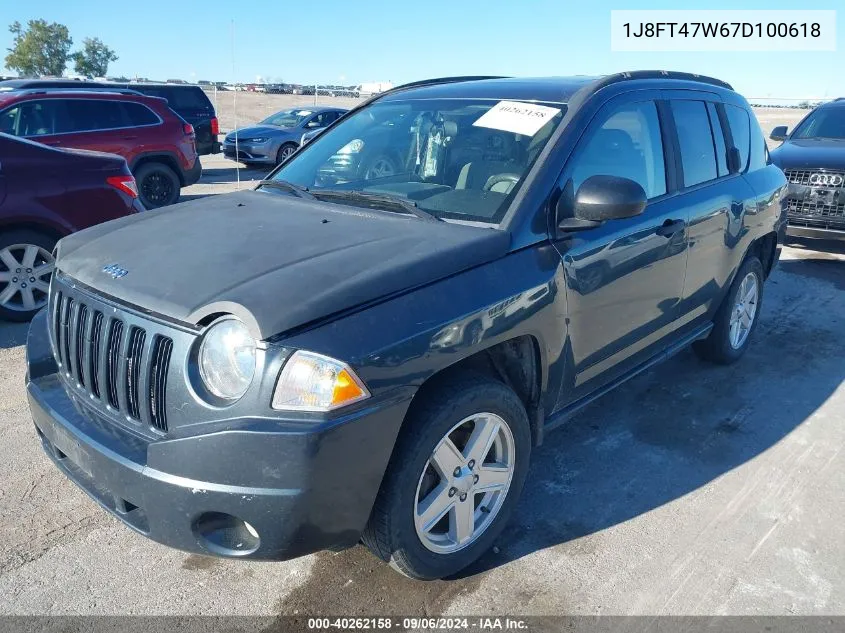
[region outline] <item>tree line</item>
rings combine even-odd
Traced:
[[[89,78],[106,76],[109,64],[119,59],[114,51],[97,37],[84,39],[80,50],[71,53],[73,41],[66,25],[39,19],[29,20],[25,28],[17,20],[8,27],[15,39],[5,58],[5,67],[24,77],[51,76],[62,77],[69,61],[73,61],[75,73]]]

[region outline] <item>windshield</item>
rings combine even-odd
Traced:
[[[834,107],[819,109],[813,112],[796,128],[791,137],[793,139],[822,138],[845,139],[845,108],[840,108]]]
[[[296,127],[299,123],[312,114],[312,111],[305,109],[292,109],[278,112],[262,120],[261,123],[284,128],[291,128]]]
[[[313,140],[274,174],[273,178],[307,189],[317,198],[344,204],[362,205],[367,195],[394,198],[439,219],[453,219],[477,222],[498,223],[529,170],[563,116],[565,105],[527,103],[481,99],[406,100],[377,102],[348,117]]]

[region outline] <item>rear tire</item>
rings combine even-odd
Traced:
[[[140,166],[135,172],[135,176],[141,201],[146,209],[152,209],[170,205],[175,203],[179,200],[181,184],[177,174],[168,165],[158,162],[148,162]]]
[[[14,230],[0,235],[0,319],[17,322],[28,322],[47,302],[50,279],[55,265],[52,253],[56,240],[48,235],[32,230]]]
[[[415,579],[428,580],[451,576],[471,564],[490,548],[507,523],[519,498],[528,470],[531,448],[531,433],[525,408],[515,393],[506,385],[482,375],[468,374],[441,384],[418,396],[396,444],[362,540],[372,552],[402,574]],[[443,449],[448,449],[446,458],[440,457]]]
[[[712,362],[726,365],[736,362],[745,352],[758,325],[762,305],[764,276],[762,264],[756,256],[749,256],[741,266],[714,320],[714,326],[708,337],[693,344],[693,349],[700,358]]]

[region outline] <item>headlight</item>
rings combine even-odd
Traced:
[[[274,392],[272,403],[274,409],[313,411],[329,411],[370,397],[370,393],[354,373],[345,363],[314,353],[303,351],[297,351],[288,359],[283,368]]]
[[[364,141],[360,139],[354,139],[341,148],[337,153],[340,154],[347,154],[360,153],[364,146]]]
[[[236,399],[244,394],[252,381],[255,370],[255,357],[256,343],[243,323],[235,319],[226,319],[212,326],[206,333],[202,341],[199,352],[199,367],[202,380],[211,393],[223,399]]]

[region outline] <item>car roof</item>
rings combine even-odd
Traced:
[[[456,98],[505,99],[525,101],[540,101],[554,103],[566,103],[572,95],[585,86],[596,81],[598,77],[586,76],[564,77],[521,78],[511,77],[487,78],[460,80],[445,80],[441,83],[401,86],[389,92],[379,100],[386,101],[399,101],[407,99]]]
[[[579,92],[593,93],[609,85],[631,82],[635,85],[657,88],[684,88],[703,89],[735,93],[730,85],[720,80],[705,76],[683,72],[654,70],[637,70],[602,76],[519,77],[450,77],[427,80],[399,86],[376,97],[379,101],[400,101],[408,99],[447,98],[471,98],[546,102],[562,104],[568,103]]]
[[[304,105],[302,106],[293,106],[284,108],[275,112],[274,114],[278,114],[279,112],[300,111],[306,111],[313,114],[316,114],[327,111],[338,111],[347,112],[349,109],[332,106],[312,106]]]
[[[817,108],[845,108],[845,98],[840,97],[829,102],[817,106]]]
[[[101,87],[105,88],[112,87],[144,87],[190,89],[203,89],[198,84],[176,84],[160,82],[106,81],[78,80],[63,78],[55,79],[13,79],[0,81],[0,90],[5,89],[45,88],[50,87],[71,89],[75,87]]]

